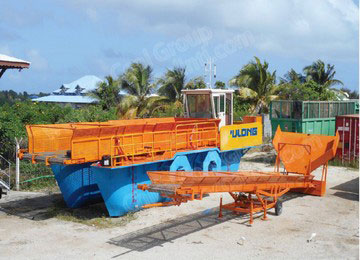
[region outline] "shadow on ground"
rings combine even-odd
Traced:
[[[245,155],[242,159],[242,161],[249,162],[253,162],[258,163],[260,162],[270,164],[275,164],[276,158],[276,153],[274,152],[263,152],[259,153],[249,153]]]
[[[74,209],[68,208],[65,203],[63,199],[61,194],[57,193],[55,194],[41,195],[30,197],[26,194],[22,195],[14,195],[18,198],[7,201],[0,199],[0,211],[8,215],[11,215],[36,221],[44,220],[60,216],[71,216],[76,219],[77,218],[83,220],[89,220],[101,217],[107,216],[107,212],[104,203],[99,203],[90,205],[86,205],[80,208]]]
[[[128,249],[128,250],[113,257],[114,258],[127,254],[133,251],[142,252],[157,246],[161,246],[167,242],[171,242],[174,240],[198,231],[235,219],[241,220],[236,223],[249,226],[249,214],[234,214],[229,211],[223,211],[223,218],[219,219],[218,216],[218,206],[210,209],[182,217],[146,228],[110,239],[108,243],[124,248]],[[296,193],[287,193],[282,198],[283,202],[300,197],[305,196],[304,194]],[[253,215],[255,219],[262,217],[264,213],[260,212]],[[274,210],[270,209],[268,212],[269,215],[275,215]]]
[[[247,215],[236,215],[229,212],[224,212],[221,219],[218,218],[218,207],[214,207],[214,208],[199,212],[172,220],[146,228],[120,236],[110,239],[108,243],[128,249],[127,251],[114,256],[113,259],[134,251],[142,252],[157,246],[161,246],[167,242],[171,242],[176,239],[190,234],[225,222],[237,218],[243,218],[244,220],[241,224],[247,224],[249,219]],[[259,218],[259,215],[255,216]]]
[[[349,181],[338,185],[331,188],[332,190],[336,190],[336,192],[332,195],[337,196],[346,199],[350,200],[359,201],[359,177],[358,177]]]

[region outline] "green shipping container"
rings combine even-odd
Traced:
[[[274,135],[279,125],[282,131],[305,133],[312,134],[335,135],[335,117],[339,115],[355,114],[358,113],[359,102],[358,100],[336,101],[295,101],[279,100],[270,102],[270,117],[272,129],[272,135]]]

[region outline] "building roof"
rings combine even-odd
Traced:
[[[36,98],[32,99],[32,101],[37,102],[44,102],[65,103],[70,103],[87,104],[99,102],[97,100],[93,98],[88,96],[78,95],[48,95],[50,96],[39,97],[41,98]]]
[[[19,68],[17,69],[29,68],[30,64],[30,62],[13,57],[2,54],[0,54],[0,68],[7,68],[5,69],[12,68]]]
[[[186,89],[181,91],[182,93],[191,94],[200,94],[205,93],[203,94],[214,93],[232,93],[235,91],[231,89]]]
[[[85,76],[84,76],[79,79],[67,84],[63,84],[60,88],[54,91],[53,90],[53,94],[58,95],[60,94],[65,95],[70,94],[68,95],[80,94],[84,94],[92,91],[96,89],[99,83],[103,81],[99,78],[93,75],[87,75]]]

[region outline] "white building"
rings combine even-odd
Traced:
[[[90,92],[96,90],[99,83],[103,80],[93,75],[87,75],[77,80],[67,84],[63,84],[58,90],[53,91],[51,95],[32,99],[32,101],[37,102],[55,103],[63,105],[69,104],[75,108],[83,107],[82,106],[93,103],[97,103],[97,100],[87,95]]]

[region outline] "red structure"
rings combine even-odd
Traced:
[[[343,161],[353,161],[359,159],[359,114],[354,114],[352,115],[342,115],[336,117],[336,131],[338,131],[340,136],[340,141],[337,150],[336,156]]]

